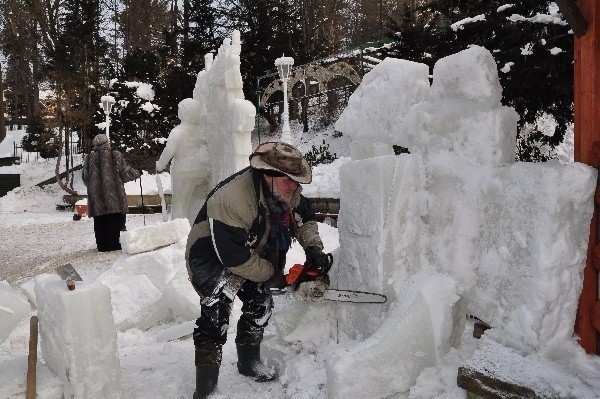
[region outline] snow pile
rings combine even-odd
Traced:
[[[20,146],[23,138],[25,137],[27,133],[24,129],[12,130],[7,127],[6,133],[6,137],[0,143],[0,158],[5,157],[10,157],[14,156],[14,145]]]
[[[5,362],[0,364],[0,397],[4,399],[19,399],[26,398],[28,359],[25,355]],[[36,369],[36,399],[58,399],[64,397],[63,390],[63,384],[60,379],[53,374],[49,367],[37,360]]]
[[[177,219],[172,221],[151,226],[140,227],[120,235],[124,254],[116,260],[112,267],[99,277],[99,281],[109,287],[112,294],[112,305],[115,324],[121,332],[134,327],[144,330],[159,322],[177,317],[187,321],[199,317],[199,298],[188,279],[184,255],[190,226],[186,219]]]
[[[159,177],[165,194],[171,194],[171,178],[170,174],[165,172],[157,174],[157,175],[148,173],[147,171],[143,171],[141,178],[141,183],[139,179],[125,183],[125,190],[127,195],[140,195],[141,192],[145,195],[154,195],[159,194],[156,176],[158,175]],[[86,194],[86,190],[85,188],[79,193]]]
[[[96,282],[92,283],[78,282],[74,290],[69,290],[63,280],[56,275],[43,274],[35,277],[35,291],[39,306],[38,311],[42,355],[45,362],[61,380],[64,385],[64,397],[91,398],[121,398],[121,372],[117,348],[117,336],[111,311],[110,292],[106,286]]]
[[[401,61],[375,67],[355,93],[360,101],[351,99],[349,108],[340,117],[339,127],[353,138],[352,160],[341,167],[340,256],[339,285],[384,292],[390,301],[386,308],[339,308],[339,328],[349,340],[328,363],[329,393],[337,399],[358,391],[362,397],[384,397],[409,390],[425,367],[441,367],[449,349],[451,336],[459,336],[465,327],[464,314],[472,315],[495,327],[485,334],[524,353],[537,353],[550,358],[572,341],[573,327],[581,285],[596,178],[595,170],[582,164],[513,164],[517,117],[515,111],[500,104],[501,91],[493,58],[487,50],[476,46],[436,62],[431,89],[423,88],[428,79],[423,68]],[[410,89],[394,92],[398,99],[391,103],[370,87],[396,87],[400,81]],[[385,153],[393,143],[409,148],[411,155],[368,157]],[[372,364],[370,356],[386,363],[385,374]],[[429,282],[422,274],[435,278],[438,274],[448,280],[443,284]],[[367,140],[364,127],[376,120],[381,130],[371,129]],[[406,112],[394,107],[404,103]]]
[[[341,157],[328,164],[320,164],[313,167],[312,172],[313,180],[310,184],[301,186],[303,189],[302,194],[308,198],[339,198],[340,189],[339,180],[339,170],[341,166],[350,161],[350,157]]]
[[[0,281],[0,344],[9,336],[12,331],[29,312],[31,307],[26,297],[18,291],[10,286],[6,281]]]
[[[21,185],[0,198],[0,212],[26,212],[49,213],[56,212],[56,204],[64,204],[63,198],[67,193],[54,183],[39,187],[35,185],[54,176],[54,172],[48,172],[54,169],[54,165],[47,161],[43,160],[6,167],[0,167],[0,173],[21,174]],[[158,195],[156,176],[144,171],[141,178],[125,184],[126,195],[139,196],[141,191],[145,195]],[[81,179],[81,170],[74,171],[74,189],[81,195],[87,195],[87,190]],[[171,194],[171,175],[165,172],[158,175],[163,186],[165,194]]]

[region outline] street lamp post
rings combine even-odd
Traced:
[[[110,139],[109,132],[110,120],[110,116],[111,110],[115,102],[115,100],[113,96],[106,95],[101,97],[101,105],[103,109],[106,116],[106,134],[109,139]]]
[[[281,140],[282,142],[286,142],[291,144],[291,138],[289,122],[289,113],[287,95],[287,84],[294,61],[293,57],[287,57],[283,56],[275,60],[275,64],[278,70],[279,75],[283,82],[284,105],[283,116],[283,122]]]

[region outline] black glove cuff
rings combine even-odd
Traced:
[[[321,248],[314,246],[310,246],[305,249],[305,254],[314,254],[322,252],[322,248]]]

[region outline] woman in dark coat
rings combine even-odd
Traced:
[[[84,184],[87,186],[88,216],[94,218],[94,229],[97,247],[99,252],[121,250],[120,237],[120,232],[123,225],[122,216],[128,212],[124,183],[140,178],[140,173],[127,164],[122,153],[111,149],[108,137],[104,134],[99,134],[93,140],[93,151],[85,158],[82,175]]]

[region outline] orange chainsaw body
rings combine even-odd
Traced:
[[[302,272],[305,267],[303,264],[294,264],[289,270],[285,276],[286,282],[290,286],[294,284]],[[321,276],[320,270],[316,269],[310,268],[306,273],[307,280],[315,280]]]

